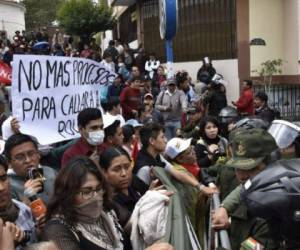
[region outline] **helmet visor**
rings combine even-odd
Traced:
[[[293,126],[288,126],[290,125],[286,122],[283,123],[279,122],[273,122],[269,128],[268,131],[274,138],[279,148],[282,149],[289,147],[294,141],[298,135],[299,133],[299,128],[293,124],[290,124]]]

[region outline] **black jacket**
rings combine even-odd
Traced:
[[[255,110],[255,115],[266,121],[270,123],[275,119],[275,114],[274,110],[273,110],[267,106],[265,106],[263,107]]]
[[[133,173],[138,173],[138,172],[142,167],[147,166],[152,166],[165,167],[165,163],[161,161],[159,154],[156,158],[154,158],[148,153],[146,149],[142,148],[139,152],[136,161],[135,166],[133,169]]]

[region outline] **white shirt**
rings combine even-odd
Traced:
[[[122,115],[118,114],[117,115],[113,115],[108,112],[106,112],[105,116],[110,117],[108,116],[112,117],[116,117],[116,119],[120,121],[120,127],[123,127],[125,124],[125,120]]]
[[[102,66],[103,65],[111,71],[115,72],[115,66],[114,62],[107,63],[104,59],[101,61]]]

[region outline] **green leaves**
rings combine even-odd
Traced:
[[[25,5],[26,9],[25,17],[26,29],[29,30],[36,30],[37,28],[50,25],[56,18],[56,13],[60,4],[61,4],[62,0],[24,0],[21,2]]]
[[[271,91],[272,79],[273,75],[276,74],[281,74],[282,72],[282,66],[284,61],[281,59],[276,59],[272,60],[268,60],[262,63],[261,62],[261,67],[259,70],[255,70],[252,72],[255,72],[259,74],[264,79],[265,91],[269,95]]]
[[[103,4],[96,4],[91,0],[70,0],[63,3],[58,11],[57,15],[60,26],[62,26],[68,34],[81,36],[85,36],[89,37],[93,33],[106,30],[112,28],[115,22],[115,19],[112,14],[112,10]]]
[[[282,69],[283,61],[282,59],[276,59],[272,60],[268,60],[262,63],[261,64],[261,68],[258,70],[252,71],[258,73],[260,76],[265,77],[270,77],[275,74],[280,74],[282,73]]]

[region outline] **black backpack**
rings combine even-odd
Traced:
[[[243,185],[241,195],[241,199],[246,205],[249,212],[255,216],[266,219],[268,223],[270,231],[274,238],[284,240],[300,242],[300,163],[300,159],[293,159],[289,160],[280,160],[271,164],[264,170]]]

